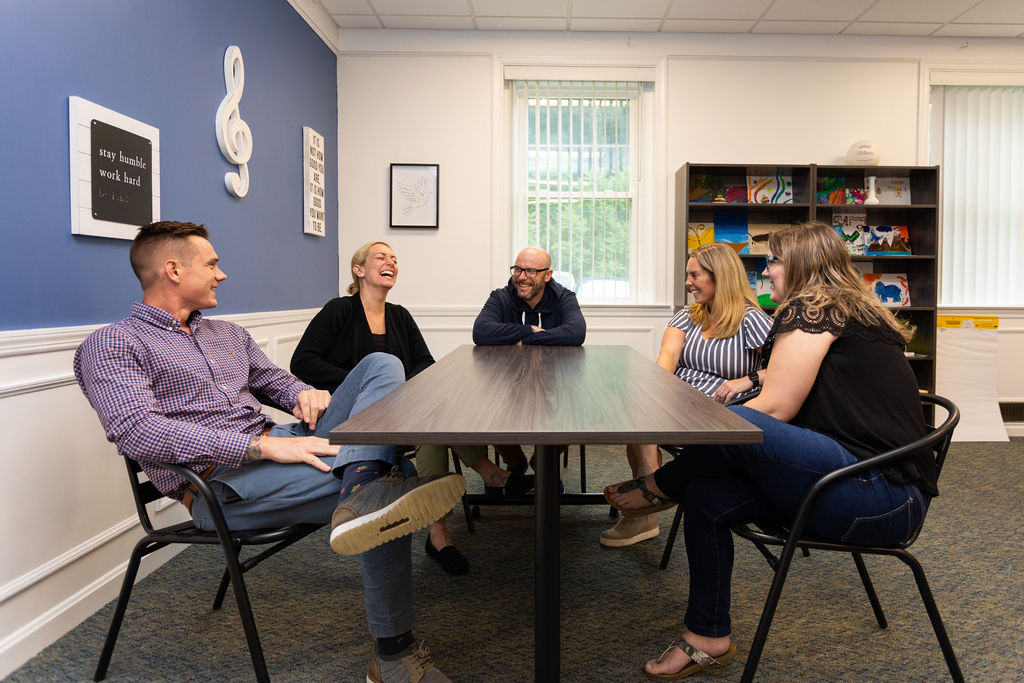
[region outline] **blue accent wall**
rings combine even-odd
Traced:
[[[142,294],[128,263],[129,241],[70,234],[68,96],[75,95],[155,127],[160,131],[161,219],[205,223],[228,278],[219,288],[217,314],[316,308],[338,293],[337,104],[336,56],[285,0],[0,0],[0,331],[102,323],[123,318]],[[234,199],[224,187],[224,174],[235,169],[222,155],[216,140],[215,113],[225,94],[223,59],[227,46],[239,45],[244,62],[245,82],[239,109],[254,134],[248,196]],[[327,237],[303,235],[302,126],[309,125],[326,138]]]

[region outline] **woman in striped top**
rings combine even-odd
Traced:
[[[693,302],[675,314],[665,330],[657,363],[715,400],[724,403],[757,387],[755,380],[760,350],[771,328],[772,320],[760,308],[747,279],[743,264],[731,246],[724,243],[713,243],[698,247],[691,254],[686,266],[686,287]],[[639,517],[621,517],[614,527],[602,533],[600,543],[609,547],[623,547],[657,536],[659,532],[658,519],[655,511]],[[656,444],[627,446],[627,456],[634,478],[645,476],[661,466],[661,456]]]

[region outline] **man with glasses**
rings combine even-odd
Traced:
[[[473,342],[478,345],[535,344],[540,345],[583,345],[586,333],[586,324],[575,294],[552,279],[551,258],[545,250],[535,247],[527,247],[518,254],[514,265],[510,267],[511,278],[505,287],[493,290],[475,321],[473,329]]]
[[[535,247],[527,247],[520,252],[510,270],[511,276],[506,287],[493,290],[474,323],[473,340],[476,345],[500,345],[523,344],[576,346],[583,344],[586,334],[586,324],[575,294],[552,279],[551,258],[545,250]],[[494,445],[495,449],[512,472],[525,473],[527,461],[519,445]]]

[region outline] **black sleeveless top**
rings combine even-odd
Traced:
[[[831,437],[861,460],[912,442],[926,433],[916,378],[903,352],[904,340],[892,329],[880,327],[868,328],[857,321],[845,319],[835,308],[809,309],[804,302],[795,301],[778,313],[763,356],[769,359],[776,335],[797,329],[812,333],[828,332],[837,336],[824,357],[811,390],[797,414],[790,423]],[[931,451],[926,449],[882,468],[882,473],[892,483],[914,483],[923,492],[937,496],[938,469]]]

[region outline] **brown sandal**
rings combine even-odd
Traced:
[[[623,508],[611,500],[606,488],[604,495],[607,502],[625,517],[637,517],[660,512],[676,506],[674,502],[664,499],[651,491],[644,482],[645,477],[639,477],[633,480],[625,482],[613,490],[617,493],[624,493],[636,489],[640,491],[644,499],[652,504],[642,508]]]
[[[717,657],[712,657],[681,638],[669,645],[656,661],[660,663],[673,647],[678,647],[693,660],[675,673],[653,674],[643,670],[645,675],[649,678],[657,680],[679,680],[702,671],[719,669],[734,658],[736,653],[736,646],[732,643],[727,651]]]

